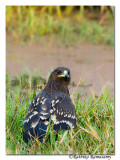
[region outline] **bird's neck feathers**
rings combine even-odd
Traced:
[[[55,93],[57,92],[61,92],[65,93],[69,95],[69,92],[68,87],[66,82],[57,80],[51,80],[53,81],[48,81],[47,86],[45,88],[46,92],[51,96]]]

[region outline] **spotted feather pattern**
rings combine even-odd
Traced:
[[[53,129],[56,131],[62,130],[66,130],[70,128],[75,128],[76,124],[76,113],[75,108],[70,98],[68,89],[67,85],[69,84],[70,80],[70,70],[67,68],[63,67],[59,67],[52,72],[49,78],[49,80],[46,86],[43,91],[36,96],[31,103],[26,116],[24,122],[25,133],[23,134],[23,138],[26,143],[29,139],[33,141],[36,135],[41,142],[45,136],[47,129],[48,123],[52,123],[54,124]]]
[[[55,130],[59,130],[59,128],[63,129],[64,128],[65,130],[69,128],[75,128],[76,124],[76,112],[74,106],[71,101],[70,97],[67,95],[63,93],[59,92],[57,93],[51,97],[51,108],[50,106],[51,120],[52,120],[54,124],[54,128]],[[65,129],[65,125],[66,123],[66,127]]]

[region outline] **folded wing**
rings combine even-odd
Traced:
[[[51,105],[49,97],[44,92],[40,94],[35,97],[32,102],[28,110],[24,123],[24,127],[26,132],[24,133],[23,138],[27,143],[29,138],[30,139],[31,139],[35,137],[36,136],[38,136],[40,141],[41,138],[42,140],[45,135],[47,129],[47,125],[49,121],[50,113],[50,103]]]
[[[66,130],[70,128],[75,128],[76,124],[76,113],[75,108],[69,96],[63,93],[59,92],[55,94],[51,97],[51,106],[50,111],[51,115],[51,119],[54,125],[53,129],[57,131],[61,129],[62,130]]]

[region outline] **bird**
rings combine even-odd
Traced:
[[[69,69],[65,67],[58,67],[52,71],[49,77],[48,82],[43,90],[39,94],[34,97],[27,112],[24,122],[24,127],[25,131],[23,135],[23,140],[27,143],[29,140],[34,141],[37,136],[38,140],[42,142],[46,134],[49,122],[50,122],[50,120],[53,125],[53,130],[57,132],[61,131],[59,130],[63,130],[65,131],[76,127],[76,112],[75,107],[72,102],[70,96],[68,88],[71,78],[71,74]]]

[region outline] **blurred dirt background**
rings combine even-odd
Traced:
[[[51,71],[55,68],[59,66],[64,66],[70,68],[72,77],[71,81],[71,85],[69,87],[72,94],[73,90],[77,87],[76,91],[82,90],[83,95],[88,95],[94,90],[96,96],[100,96],[99,95],[102,89],[109,88],[111,93],[109,94],[114,95],[114,43],[112,47],[110,45],[105,43],[101,43],[102,40],[97,42],[96,38],[92,42],[87,38],[83,41],[74,41],[74,40],[67,45],[63,40],[66,35],[62,35],[62,41],[59,45],[55,43],[59,38],[59,34],[55,33],[57,36],[54,37],[54,41],[51,42],[51,34],[48,33],[41,36],[37,41],[33,40],[29,34],[23,39],[21,44],[21,38],[22,32],[24,35],[24,30],[20,31],[13,29],[17,26],[11,24],[10,28],[10,19],[15,19],[11,12],[7,12],[7,18],[11,13],[12,17],[6,19],[9,23],[7,23],[6,42],[6,72],[13,77],[17,77],[16,76],[21,74],[23,68],[28,68],[29,72],[34,72],[39,69],[42,78],[46,78]],[[89,14],[89,10],[84,7],[80,7],[80,10],[86,14],[81,15],[83,19],[83,15],[88,15],[86,16],[90,21],[90,26],[94,19],[100,26],[105,25],[108,29],[110,23],[111,25],[111,20],[107,19],[107,14],[111,14],[108,9],[104,8],[101,9],[102,14],[97,16],[93,13]],[[63,9],[58,12],[58,17],[61,16]],[[18,8],[13,7],[11,10],[14,11],[14,13]],[[99,37],[103,34],[99,31],[98,33]],[[75,34],[74,37],[80,36],[81,35]],[[88,38],[89,36],[89,31],[86,30],[85,33],[88,32]],[[107,42],[111,42],[111,40],[107,39]],[[90,36],[95,34],[93,32]],[[114,42],[114,35],[112,38]],[[71,35],[71,32],[67,33]],[[7,11],[10,10],[8,7]],[[20,11],[18,10],[18,11],[20,15]],[[102,37],[107,37],[106,35]],[[70,15],[69,18],[70,20]],[[17,32],[18,31],[18,35]]]

